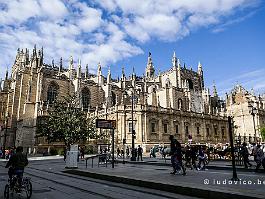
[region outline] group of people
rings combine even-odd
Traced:
[[[250,163],[249,158],[250,155],[253,155],[254,159],[255,163],[256,161],[256,166],[255,171],[257,172],[261,166],[262,165],[265,170],[265,160],[264,153],[263,149],[260,144],[253,144],[253,148],[251,153],[249,153],[249,149],[247,148],[247,144],[244,142],[242,145],[241,151],[240,152],[243,159],[245,169],[246,168],[254,166]]]
[[[175,139],[173,135],[169,135],[170,145],[170,150],[169,154],[171,157],[171,162],[173,170],[170,174],[174,174],[179,173],[182,169],[182,175],[186,175],[186,168],[194,169],[199,170],[206,170],[206,162],[209,162],[208,157],[206,149],[202,146],[186,146],[184,150],[182,150],[181,144]],[[183,163],[183,159],[185,160],[185,164]]]
[[[13,154],[14,153],[14,149],[12,148],[5,149],[1,148],[0,149],[0,158],[3,158],[8,160]]]
[[[134,153],[135,157],[137,157],[137,161],[141,161],[139,160],[143,161],[143,150],[141,146],[139,145],[138,144],[138,148],[133,150],[134,149],[129,150],[131,149],[127,146],[125,151],[126,153],[126,158],[129,158],[131,153],[132,154]],[[119,148],[118,146],[117,151],[117,159],[118,157],[122,158],[125,158],[124,150]]]

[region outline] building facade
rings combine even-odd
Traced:
[[[37,119],[46,114],[51,103],[55,100],[71,94],[77,94],[80,98],[81,109],[87,112],[88,117],[111,119],[116,120],[117,126],[115,133],[115,142],[117,146],[122,146],[125,142],[129,147],[132,140],[132,128],[136,133],[135,145],[142,145],[145,150],[156,144],[168,144],[168,138],[170,134],[175,135],[178,140],[183,143],[187,142],[188,138],[192,138],[192,143],[228,143],[228,126],[225,114],[225,103],[220,100],[215,87],[211,96],[210,91],[204,87],[203,66],[199,62],[197,71],[186,68],[185,63],[182,67],[174,52],[172,59],[172,64],[168,71],[155,73],[155,69],[150,52],[147,61],[145,75],[140,77],[135,74],[134,69],[130,76],[126,77],[123,67],[121,73],[121,78],[112,79],[110,68],[106,77],[103,76],[100,63],[96,75],[88,72],[87,64],[84,73],[79,59],[76,67],[71,56],[68,66],[64,68],[62,58],[57,66],[52,61],[51,65],[43,63],[43,49],[38,50],[34,46],[31,56],[28,49],[22,50],[18,49],[10,77],[7,72],[5,79],[1,84],[0,103],[0,123],[2,127],[1,136],[1,145],[10,146],[22,145],[31,151],[41,147],[49,146],[44,139],[35,139]]]
[[[226,111],[227,115],[233,116],[234,125],[235,139],[241,142],[258,142],[262,141],[262,137],[260,132],[260,128],[265,126],[265,96],[254,96],[254,92],[250,92],[245,89],[240,85],[236,85],[234,89],[228,94],[226,94]]]

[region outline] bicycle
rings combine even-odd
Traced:
[[[32,184],[30,180],[30,178],[26,177],[22,177],[21,182],[20,184],[19,181],[19,177],[17,175],[13,175],[11,179],[8,179],[8,183],[5,185],[4,196],[5,199],[9,199],[11,194],[12,196],[14,193],[19,194],[23,193],[24,191],[26,194],[26,198],[29,199],[31,198],[32,194]]]

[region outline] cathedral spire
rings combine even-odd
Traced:
[[[69,65],[69,70],[73,70],[73,56],[70,56]]]
[[[74,57],[70,56],[69,64],[68,73],[69,75],[69,79],[72,80],[73,78],[73,74],[74,76],[73,71],[73,58]]]
[[[37,57],[37,53],[36,44],[34,46],[33,53],[33,57],[36,58]]]
[[[77,78],[81,78],[81,61],[82,60],[78,59],[78,65]]]
[[[88,68],[88,64],[86,64],[85,78],[86,79],[88,79],[89,73]]]
[[[60,61],[59,68],[59,72],[62,72],[63,65],[63,61],[61,56]]]
[[[122,68],[122,73],[121,80],[124,81],[125,80],[125,76],[124,65]]]
[[[133,66],[132,79],[136,80],[134,79],[136,79],[135,68]]]
[[[8,78],[8,67],[6,70],[5,80],[9,79]]]
[[[172,59],[172,65],[174,69],[176,69],[178,65],[177,60],[176,54],[175,51],[174,51]]]
[[[218,95],[215,83],[214,81],[213,86],[213,95],[214,97],[218,97]]]
[[[102,75],[102,71],[100,61],[98,64],[98,68],[97,75],[100,76]]]
[[[107,83],[108,84],[112,83],[111,82],[111,71],[109,66],[108,70]]]
[[[55,67],[54,60],[53,58],[52,60],[52,67],[54,68]]]
[[[151,53],[149,52],[147,65],[146,70],[146,77],[154,77],[154,73],[155,71],[152,60],[151,55]]]
[[[199,60],[198,65],[198,73],[201,77],[203,74],[202,66]]]

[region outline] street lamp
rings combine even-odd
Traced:
[[[249,111],[253,118],[254,133],[254,141],[256,144],[257,140],[256,132],[255,123],[255,115],[256,115],[258,110],[256,110],[258,109],[254,107],[254,103],[252,100],[248,106],[249,110]]]
[[[136,132],[135,132],[133,123],[134,119],[134,96],[135,98],[134,93],[134,88],[132,87],[131,103],[132,108],[131,109],[131,114],[132,122],[131,120],[132,130],[132,152],[131,161],[136,161],[136,157],[135,144],[135,138]]]
[[[6,112],[5,119],[5,130],[4,135],[3,150],[4,154],[5,153],[6,145],[7,130],[8,126],[8,116],[9,118],[8,112]],[[5,157],[4,155],[3,157]]]
[[[235,163],[235,156],[234,152],[235,150],[234,151],[233,135],[232,124],[233,122],[231,117],[229,115],[228,117],[228,129],[230,140],[231,151],[232,159],[232,160],[233,176],[231,180],[235,181],[239,181],[238,177],[237,176],[236,168]]]

